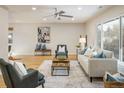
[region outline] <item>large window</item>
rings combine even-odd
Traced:
[[[100,49],[101,47],[101,34],[102,30],[101,32],[102,28],[102,25],[98,25],[97,28],[97,45]]]
[[[107,22],[108,23],[103,24],[103,39],[102,37],[103,41],[103,47],[106,51],[107,50],[113,51],[116,58],[119,59],[119,46],[120,42],[119,44],[120,40],[120,19],[115,19],[115,20]]]
[[[124,61],[124,17],[122,17],[122,19],[121,24],[122,22],[121,27],[122,25],[121,29],[122,27],[121,33],[121,37],[122,41],[121,46],[122,46],[121,51],[122,49],[122,55],[123,53],[122,57],[123,63]]]

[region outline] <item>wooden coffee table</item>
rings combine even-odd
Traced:
[[[52,60],[51,73],[51,75],[54,76],[69,76],[70,67],[70,63],[69,59],[62,60],[55,58]],[[53,74],[54,72],[54,70],[63,70],[67,70],[67,74],[61,75]],[[62,69],[60,69],[60,68],[61,68]]]

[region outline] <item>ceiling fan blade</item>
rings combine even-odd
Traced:
[[[52,15],[44,16],[43,18],[51,17],[55,15],[53,13]]]
[[[73,16],[67,15],[58,15],[64,17],[68,17],[73,18]]]

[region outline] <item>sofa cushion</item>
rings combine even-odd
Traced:
[[[112,58],[113,56],[113,52],[111,52],[113,51],[103,50],[104,55],[105,53],[106,58]]]
[[[64,55],[65,57],[66,53],[64,52],[57,52],[57,55]]]

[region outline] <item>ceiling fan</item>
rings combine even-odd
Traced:
[[[66,12],[62,10],[58,11],[58,9],[56,8],[54,8],[55,12],[54,14],[47,16],[44,17],[44,18],[53,16],[55,18],[58,20],[61,20],[62,17],[73,18],[73,16],[69,15],[65,15]]]

